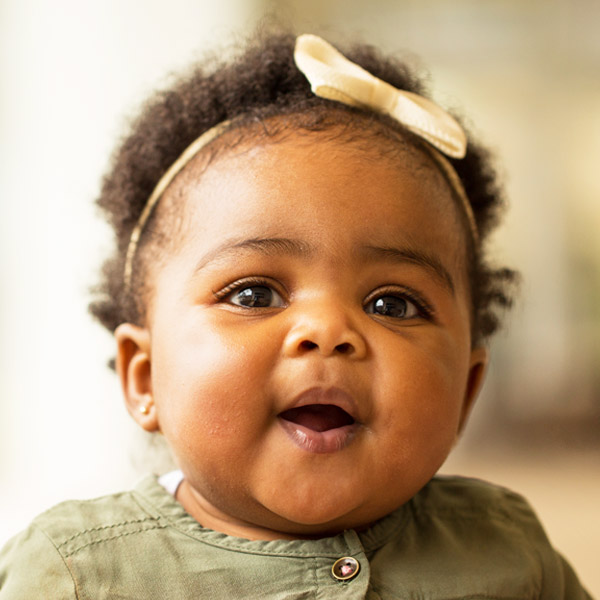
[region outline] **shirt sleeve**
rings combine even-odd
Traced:
[[[9,541],[0,553],[0,600],[44,600],[70,600],[78,598],[76,587],[67,565],[49,538],[35,526],[31,527]]]
[[[508,490],[502,490],[505,495],[507,513],[516,525],[539,558],[539,562],[541,569],[541,590],[538,600],[594,600],[584,588],[570,564],[555,550],[535,512],[526,499],[519,495]]]
[[[560,599],[569,600],[593,600],[592,596],[583,588],[570,564],[560,555],[558,557],[562,571],[563,587],[563,593]]]

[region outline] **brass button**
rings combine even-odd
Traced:
[[[360,564],[354,557],[344,557],[339,559],[333,564],[331,572],[333,577],[337,580],[342,581],[347,581],[355,577],[358,573],[360,569]]]

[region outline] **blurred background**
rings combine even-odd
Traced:
[[[525,493],[540,514],[555,545],[569,558],[592,593],[600,594],[600,354],[600,4],[597,0],[303,0],[169,0],[97,0],[1,0],[0,13],[0,461],[0,544],[27,524],[34,515],[62,499],[92,496],[129,488],[153,461],[125,412],[115,376],[105,366],[113,351],[113,340],[87,316],[88,289],[111,242],[110,232],[97,217],[93,204],[111,151],[140,102],[172,73],[201,57],[204,50],[239,40],[267,15],[299,32],[319,33],[334,43],[361,38],[427,69],[437,101],[466,115],[474,132],[495,151],[511,204],[502,229],[493,240],[493,254],[498,263],[516,267],[524,276],[519,298],[503,332],[492,342],[492,363],[484,389],[463,440],[445,466],[443,471],[483,477]]]

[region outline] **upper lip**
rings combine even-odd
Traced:
[[[340,388],[336,387],[329,387],[325,388],[316,386],[308,389],[297,395],[290,404],[285,407],[279,414],[291,409],[312,405],[333,405],[339,407],[350,415],[355,421],[360,422],[358,406],[352,395]]]

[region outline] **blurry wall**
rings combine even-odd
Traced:
[[[597,446],[600,409],[600,101],[600,3],[590,0],[461,0],[297,1],[222,0],[217,6],[208,0],[134,1],[4,0],[0,5],[0,273],[3,285],[0,297],[0,490],[0,542],[48,505],[67,497],[88,496],[127,487],[145,469],[130,459],[136,441],[114,377],[104,366],[112,351],[112,340],[86,315],[87,287],[94,282],[94,270],[111,243],[109,232],[96,218],[92,203],[111,150],[131,112],[146,94],[215,43],[238,38],[267,13],[301,31],[319,32],[333,41],[348,41],[358,36],[430,69],[436,99],[466,115],[476,135],[493,148],[505,177],[510,206],[504,227],[494,240],[493,253],[497,260],[522,270],[524,284],[508,328],[494,342],[492,368],[465,442],[467,448],[501,444],[569,449]]]

